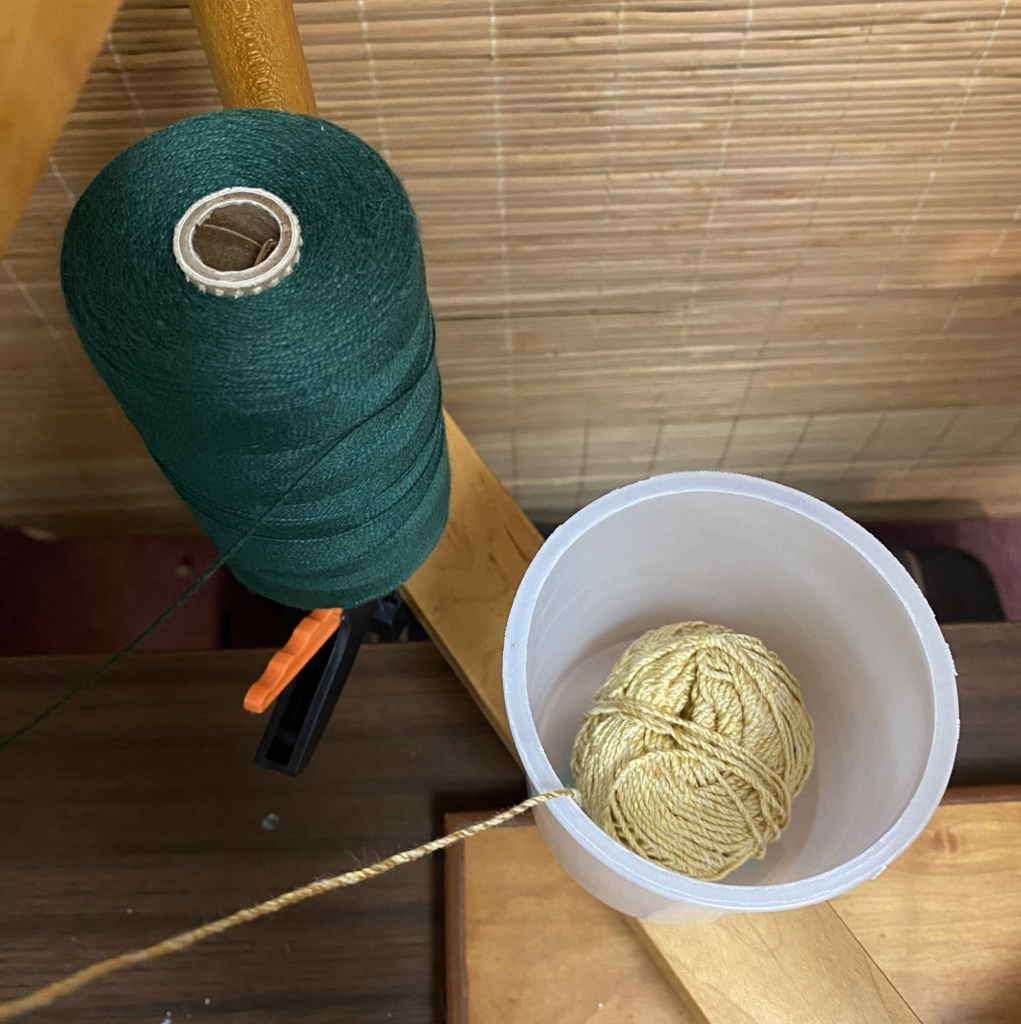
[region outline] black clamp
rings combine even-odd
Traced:
[[[307,766],[344,687],[359,649],[367,633],[373,633],[382,641],[396,641],[411,621],[411,611],[395,593],[354,608],[345,609],[336,632],[325,642],[280,694],[274,705],[270,719],[255,756],[256,764],[295,777]]]

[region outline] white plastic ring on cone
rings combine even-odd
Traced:
[[[278,284],[293,271],[300,258],[301,234],[299,221],[289,204],[273,193],[260,188],[230,187],[208,194],[191,205],[176,224],[172,243],[175,259],[189,281],[201,291],[235,298],[258,294]],[[196,231],[216,212],[247,204],[257,208],[276,222],[278,240],[264,260],[244,269],[226,270],[209,266],[198,253],[195,242]]]

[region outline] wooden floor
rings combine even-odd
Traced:
[[[11,997],[92,961],[169,935],[304,882],[372,861],[438,834],[446,811],[512,803],[524,794],[520,772],[431,644],[364,648],[333,721],[308,771],[297,780],[279,776],[251,763],[264,721],[242,711],[241,697],[266,660],[266,652],[141,655],[4,754],[0,828],[0,996]],[[192,1019],[251,1024],[366,1022],[417,1024],[442,1020],[441,862],[435,858],[241,930],[189,953],[118,976],[35,1018],[39,1023],[101,1021],[111,1024],[159,1024],[169,1010],[174,1024]],[[0,713],[4,731],[64,690],[86,668],[84,659],[4,661]],[[280,817],[272,832],[262,826],[270,813]]]
[[[93,961],[164,937],[309,880],[363,864],[439,833],[445,813],[507,805],[524,793],[519,771],[434,648],[426,643],[365,647],[311,768],[297,780],[259,769],[250,762],[264,723],[242,711],[241,696],[266,659],[265,651],[135,656],[0,756],[0,998],[13,997]],[[186,953],[114,977],[31,1019],[43,1024],[99,1021],[128,1024],[214,1020],[234,1024],[335,1024],[340,1021],[436,1024],[443,1020],[442,862],[434,858],[238,930]],[[960,673],[963,728],[957,779],[963,782],[1019,781],[1021,623],[947,628]],[[94,658],[0,660],[0,733],[15,727],[81,677]]]

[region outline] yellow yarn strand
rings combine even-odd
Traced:
[[[65,978],[45,986],[26,996],[0,1004],[0,1021],[7,1021],[48,1005],[101,978],[126,968],[181,951],[209,937],[220,934],[234,927],[272,914],[310,898],[344,887],[352,886],[429,855],[480,833],[499,826],[539,805],[564,796],[577,796],[574,790],[567,788],[531,797],[511,808],[473,825],[456,831],[410,850],[398,853],[369,866],[305,885],[254,906],[164,940],[154,945],[100,961]]]
[[[790,820],[791,804],[810,771],[814,756],[812,723],[802,701],[798,684],[778,657],[755,638],[701,622],[687,622],[650,631],[639,638],[622,655],[586,713],[575,741],[571,765],[584,809],[605,832],[642,857],[690,877],[716,881],[752,857],[760,857]]]

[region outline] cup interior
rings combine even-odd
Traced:
[[[873,561],[845,536],[790,505],[748,494],[694,489],[650,495],[598,519],[560,552],[538,590],[527,623],[526,683],[528,707],[544,753],[560,779],[570,782],[569,758],[582,713],[626,646],[647,629],[687,620],[704,620],[759,637],[780,656],[798,681],[815,728],[816,758],[810,777],[794,804],[791,823],[762,860],[749,862],[719,884],[754,886],[796,882],[835,869],[868,850],[896,823],[918,789],[934,743],[935,703],[932,670],[910,610]]]

